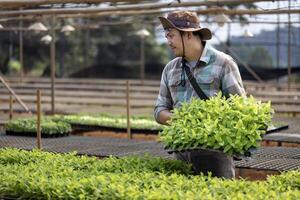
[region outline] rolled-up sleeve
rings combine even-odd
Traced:
[[[221,76],[221,78],[222,92],[224,96],[229,97],[230,94],[237,94],[243,96],[247,95],[245,93],[245,91],[242,82],[241,76],[237,65],[233,59],[232,58],[227,60],[226,60],[223,67],[223,72]]]
[[[161,79],[159,92],[158,97],[155,104],[154,112],[154,116],[157,122],[158,122],[158,116],[161,111],[166,110],[171,110],[173,107],[172,98],[168,87],[167,68],[166,66],[163,71]]]

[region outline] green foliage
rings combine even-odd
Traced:
[[[144,26],[151,34],[145,41],[145,60],[146,64],[155,62],[154,66],[168,62],[166,61],[168,50],[156,42],[153,24],[143,23],[142,17],[136,17],[140,19],[133,19],[134,23],[120,24],[119,22],[125,21],[122,16],[107,16],[101,17],[100,21],[107,23],[118,23],[118,25],[104,25],[95,29],[77,29],[68,36],[65,36],[62,32],[57,32],[55,42],[57,57],[57,75],[63,74],[67,76],[86,68],[91,67],[101,68],[104,73],[97,74],[97,76],[105,76],[112,77],[119,72],[115,67],[107,68],[107,66],[124,66],[123,71],[128,72],[128,78],[138,78],[140,73],[136,70],[139,66],[140,54],[140,38],[135,33]],[[23,34],[24,46],[24,66],[25,74],[37,75],[41,76],[41,69],[45,71],[44,76],[50,76],[46,72],[50,67],[49,45],[43,44],[40,40],[43,34],[35,34],[30,31]],[[4,73],[8,71],[7,65],[10,56],[8,51],[9,45],[13,45],[13,55],[17,57],[19,49],[19,39],[18,34],[13,34],[13,32],[0,32],[0,70]],[[99,24],[99,18],[94,19],[73,19],[67,22],[69,24],[75,24],[85,26],[89,24]],[[156,16],[149,16],[149,21],[154,19],[159,22]],[[28,27],[31,22],[25,22],[24,27]],[[58,28],[64,25],[57,21]],[[125,65],[129,61],[135,64],[131,64]],[[45,21],[45,26],[50,26]]]
[[[272,111],[270,103],[261,103],[260,101],[256,101],[253,97],[245,98],[235,95],[227,99],[219,93],[217,96],[213,97],[206,101],[198,99],[193,99],[190,103],[184,102],[180,108],[174,110],[174,113],[170,121],[170,126],[166,126],[160,134],[160,140],[169,148],[173,150],[183,150],[201,148],[220,150],[230,155],[235,154],[242,154],[250,148],[259,146],[257,140],[261,140],[261,135],[265,133],[266,129],[271,121]]]
[[[273,60],[271,55],[267,49],[263,47],[259,46],[239,45],[232,45],[231,48],[238,56],[240,58],[238,59],[233,55],[231,56],[234,58],[236,58],[236,60],[241,60],[253,67],[272,67],[273,65]],[[215,47],[217,48],[217,49],[225,51],[225,49],[219,45]]]
[[[52,166],[56,166],[62,168],[71,168],[75,170],[85,171],[87,173],[102,173],[106,172],[113,173],[121,173],[144,172],[162,172],[168,174],[174,173],[185,174],[191,174],[191,170],[190,166],[182,162],[177,160],[173,160],[165,159],[159,157],[155,157],[147,154],[142,157],[134,156],[130,156],[122,158],[117,158],[112,156],[104,159],[100,160],[95,157],[81,156],[76,156],[76,152],[69,153],[65,154],[59,154],[47,152],[43,152],[39,150],[28,151],[8,148],[0,150],[0,164],[5,165],[9,164],[28,165],[32,163],[43,165],[48,165],[51,163]]]
[[[117,128],[127,128],[127,120],[125,116],[116,116],[103,114],[103,115],[96,116],[80,115],[58,115],[54,116],[53,120],[58,121],[62,121],[60,120],[67,122],[71,124],[92,125],[99,126]],[[132,120],[130,122],[131,128],[136,129],[143,130],[147,129],[148,130],[161,130],[163,125],[159,125],[155,120],[148,117],[134,116],[132,116],[130,120]]]
[[[72,131],[70,124],[66,123],[62,121],[54,121],[49,118],[43,118],[41,121],[41,134],[44,135],[51,135],[56,134],[54,135],[69,133]],[[27,118],[23,119],[17,119],[9,121],[5,126],[6,131],[10,131],[20,133],[25,133],[23,134],[30,133],[35,133],[37,129],[36,122],[37,124],[36,119],[32,118]]]
[[[65,70],[67,74],[72,74],[88,67],[100,68],[102,73],[97,76],[106,77],[115,77],[115,74],[122,75],[120,72],[126,73],[127,77],[139,78],[139,71],[137,69],[140,64],[140,38],[135,33],[142,28],[142,24],[138,23],[131,23],[129,24],[120,24],[116,26],[103,26],[99,29],[83,30],[78,30],[67,37],[60,37],[59,44],[65,43],[66,52],[64,55]],[[156,64],[165,62],[164,58],[167,58],[167,49],[157,43],[154,36],[154,30],[151,25],[145,24],[145,28],[151,33],[145,40],[145,63],[155,62]],[[125,20],[121,19],[117,16],[115,20],[110,17],[103,18],[103,21],[110,22]],[[90,19],[90,23],[99,23],[99,19]],[[108,68],[107,66],[114,66]]]
[[[19,61],[15,59],[11,59],[8,63],[8,65],[10,72],[19,72],[21,68],[20,62]]]
[[[0,198],[37,199],[212,199],[216,200],[231,199],[256,199],[260,200],[271,199],[300,199],[300,194],[299,187],[300,171],[295,171],[287,172],[279,176],[270,177],[265,181],[252,182],[245,180],[225,180],[208,176],[194,176],[190,175],[189,166],[179,161],[166,160],[159,158],[148,156],[140,158],[136,157],[130,157],[118,159],[113,157],[101,160],[99,160],[93,157],[77,156],[73,153],[65,154],[61,154],[47,153],[36,150],[29,152],[23,150],[9,149],[0,149],[0,173],[6,176],[0,176]]]
[[[266,48],[260,47],[255,47],[252,51],[251,56],[248,57],[250,58],[249,63],[253,66],[268,67],[272,67],[273,65],[272,58],[269,52]]]

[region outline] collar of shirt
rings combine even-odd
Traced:
[[[209,46],[206,42],[206,44],[204,44],[204,48],[202,52],[201,56],[198,60],[187,62],[187,64],[191,69],[195,67],[202,67],[208,64],[210,60],[210,56],[211,58],[209,51]]]
[[[186,63],[189,68],[191,69],[197,66],[198,61],[196,60],[194,61],[190,61]]]
[[[204,46],[204,48],[202,52],[201,56],[198,62],[198,63],[202,63],[201,62],[205,64],[205,65],[209,63],[211,57],[209,51],[209,44],[206,43]]]

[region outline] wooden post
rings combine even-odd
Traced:
[[[41,149],[41,91],[39,90],[37,90],[37,148],[40,149]]]
[[[281,15],[277,14],[277,24],[276,39],[276,67],[278,70],[280,63],[280,57],[279,59],[280,53],[280,16]],[[277,9],[280,9],[280,1],[278,1],[277,4]],[[278,78],[277,79],[278,81]]]
[[[51,67],[51,114],[55,114],[55,68],[56,70],[55,61],[55,17],[56,16],[52,15],[51,20],[51,36],[52,38],[50,48]]]
[[[84,60],[84,63],[85,67],[88,67],[90,62],[89,57],[90,40],[90,29],[86,29],[85,31],[84,29],[84,58],[83,56]],[[86,24],[89,24],[90,23],[90,19],[88,17],[86,20]]]
[[[145,40],[145,36],[140,36],[140,41],[141,39],[140,44],[141,42],[140,47],[140,73],[141,82],[142,86],[144,84],[145,74],[145,59],[144,52]]]
[[[22,83],[23,79],[24,68],[23,53],[23,29],[22,31],[23,26],[23,22],[24,21],[20,20],[19,25],[20,28],[19,33],[19,53],[20,69],[20,73],[19,71],[20,75],[20,83]]]
[[[23,103],[23,102],[15,93],[6,82],[1,76],[0,74],[0,82],[4,83],[3,84],[7,89],[10,93],[11,94],[14,96],[18,103],[20,103],[21,106],[28,112],[30,113],[28,114],[32,114],[28,107]]]
[[[10,121],[13,117],[13,99],[11,95],[10,94],[9,103],[9,119]]]
[[[291,81],[291,16],[289,12],[288,17],[288,91],[290,91]],[[289,2],[288,7],[290,11],[291,8],[291,1],[289,0]]]
[[[128,138],[131,139],[132,139],[132,137],[130,125],[130,84],[128,80],[126,82],[126,97],[127,113],[127,130]]]

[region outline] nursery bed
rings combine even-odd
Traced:
[[[121,157],[131,155],[140,155],[149,154],[166,158],[174,158],[173,154],[169,154],[164,148],[163,145],[154,141],[150,141],[132,140],[124,138],[110,138],[94,137],[72,136],[67,137],[55,138],[42,138],[42,148],[46,151],[63,153],[75,151],[79,154],[81,154],[101,157],[114,156]],[[286,171],[300,168],[300,149],[291,147],[262,147],[253,152],[252,156],[235,162],[236,168],[248,168],[278,171]],[[36,139],[31,137],[13,136],[9,136],[2,133],[0,135],[0,148],[9,147],[13,147],[23,149],[30,150],[36,147]]]

